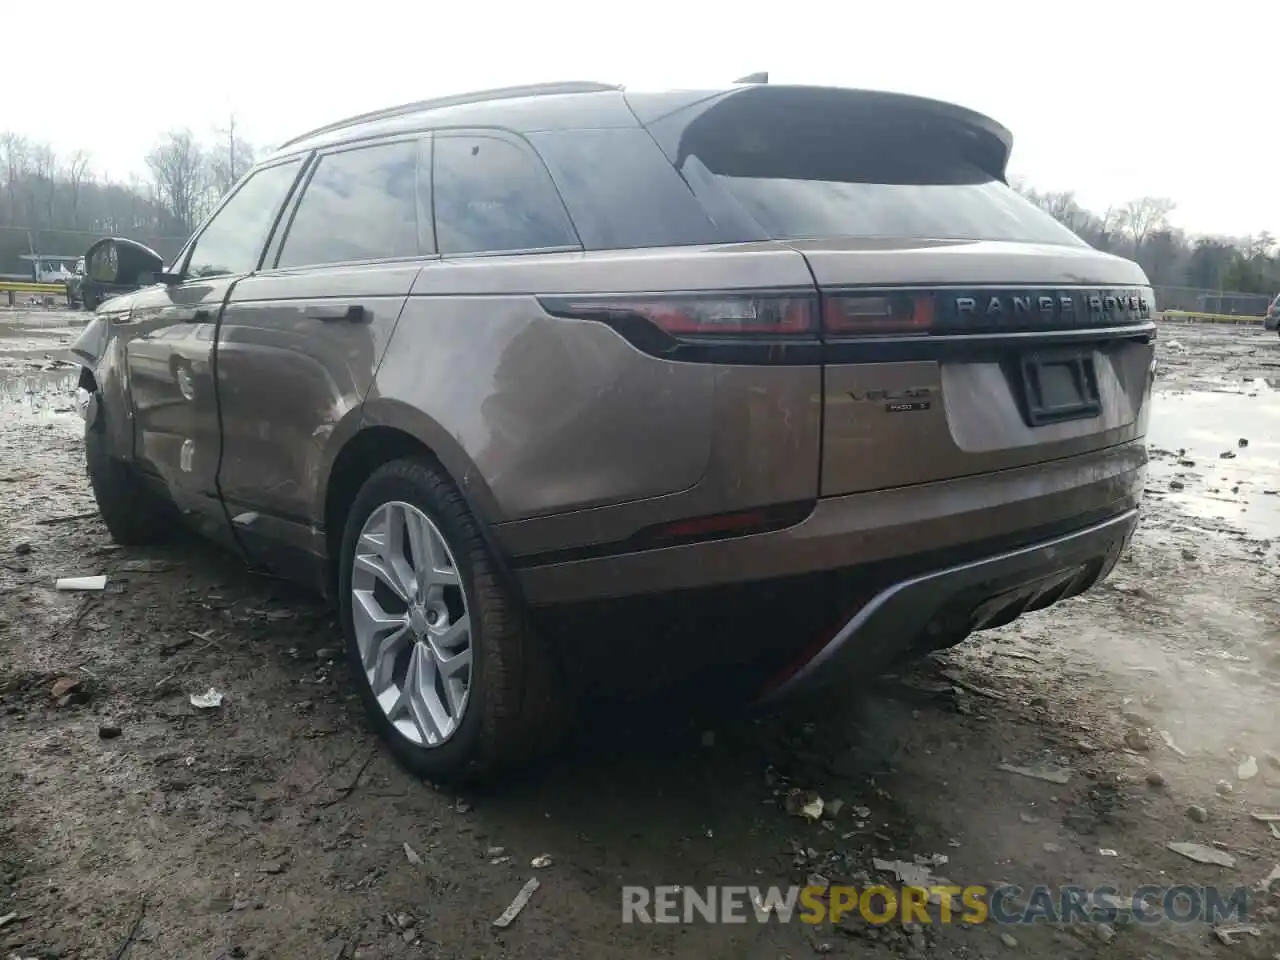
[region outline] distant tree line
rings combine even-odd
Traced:
[[[217,128],[204,140],[187,128],[165,132],[145,158],[145,175],[132,175],[120,183],[95,174],[90,153],[82,149],[60,157],[48,144],[33,141],[13,132],[0,132],[0,274],[22,270],[18,254],[79,255],[96,239],[108,235],[128,236],[149,244],[166,256],[172,254],[223,195],[255,161],[256,149],[241,136],[233,118],[225,127]]]
[[[90,152],[81,149],[61,157],[49,146],[10,132],[0,133],[0,274],[21,269],[17,254],[78,255],[102,235],[126,235],[151,245],[169,256],[255,160],[255,148],[243,139],[232,119],[203,140],[186,128],[165,132],[145,158],[146,176],[132,175],[123,183],[95,176]],[[1137,260],[1155,285],[1268,295],[1280,292],[1280,259],[1275,238],[1267,231],[1251,237],[1196,236],[1168,225],[1176,204],[1166,197],[1141,197],[1099,213],[1083,208],[1073,192],[1041,191],[1017,181],[1014,188],[1096,248]]]
[[[1017,181],[1014,188],[1096,248],[1135,260],[1143,267],[1154,286],[1182,287],[1273,296],[1280,291],[1280,258],[1275,237],[1265,231],[1254,236],[1238,237],[1192,235],[1170,226],[1167,220],[1176,207],[1174,201],[1163,197],[1141,197],[1098,214],[1079,205],[1073,192],[1040,191]]]

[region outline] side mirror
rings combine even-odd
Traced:
[[[94,280],[115,286],[136,287],[162,281],[155,277],[163,272],[163,260],[158,253],[143,244],[124,238],[105,238],[92,245],[86,255],[87,272]]]

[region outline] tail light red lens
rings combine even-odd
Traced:
[[[822,309],[823,329],[825,333],[837,335],[860,335],[930,333],[934,324],[934,305],[932,297],[927,295],[907,295],[899,296],[891,295],[836,295],[824,297]]]
[[[641,317],[673,337],[703,337],[756,335],[789,337],[815,335],[817,326],[814,298],[800,295],[748,294],[698,295],[687,295],[592,298],[544,298],[541,305],[553,316],[613,322]]]

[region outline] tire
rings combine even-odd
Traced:
[[[434,782],[470,783],[510,771],[559,740],[569,714],[559,674],[548,649],[532,631],[524,608],[506,584],[478,524],[456,487],[436,460],[424,457],[392,461],[377,469],[360,488],[346,521],[339,561],[339,603],[348,659],[371,721],[400,763],[416,775]],[[424,725],[410,714],[393,720],[382,703],[403,702],[407,685],[403,677],[384,687],[380,703],[362,656],[354,619],[356,602],[353,586],[364,594],[363,609],[381,580],[369,572],[366,563],[356,570],[357,547],[368,556],[371,541],[360,542],[366,527],[397,524],[397,514],[405,521],[422,515],[431,523],[427,529],[438,558],[445,554],[445,576],[456,573],[456,583],[424,588],[421,597],[447,597],[437,607],[448,620],[426,621],[434,613],[419,614],[417,624],[436,622],[458,625],[464,612],[468,618],[470,663],[460,719],[452,720],[452,728],[434,727],[437,742],[431,745]],[[439,647],[417,638],[410,621],[387,676],[394,677],[420,654],[431,663],[448,664],[425,654]],[[382,609],[404,606],[389,590],[376,605]],[[386,627],[372,647],[404,631]],[[434,682],[429,686],[438,708],[446,699]],[[427,565],[428,569],[440,567],[440,560]],[[404,708],[388,707],[394,714]]]
[[[173,506],[142,486],[127,465],[109,454],[103,432],[99,429],[87,428],[85,435],[86,464],[88,476],[100,514],[113,540],[123,546],[141,546],[167,542],[178,528],[178,516]]]

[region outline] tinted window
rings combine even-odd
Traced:
[[[645,130],[632,128],[545,132],[529,138],[548,166],[586,249],[613,249],[717,242],[721,238],[718,231],[678,173]]]
[[[249,273],[256,269],[269,231],[296,177],[301,161],[297,160],[260,170],[245,181],[213,217],[200,234],[188,259],[186,276],[195,277]]]
[[[729,196],[772,238],[792,239],[825,237],[1006,240],[1081,245],[1074,234],[990,173],[992,160],[965,130],[925,119],[850,110],[844,116],[836,104],[809,111],[789,103],[790,111],[765,123],[744,108],[739,116],[711,117],[703,128],[692,126],[681,143],[685,174],[700,192],[707,192],[709,210]]]
[[[417,142],[407,141],[338,152],[322,157],[306,185],[284,241],[276,266],[287,267],[413,256],[419,255],[417,184]]]
[[[485,136],[437,136],[434,143],[433,192],[437,244],[442,255],[578,247],[578,241],[553,182],[539,160],[529,152],[504,139]]]

